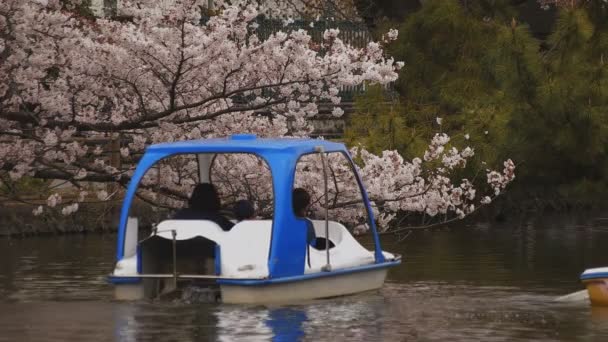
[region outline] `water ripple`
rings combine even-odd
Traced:
[[[539,229],[532,227],[512,229],[486,229],[468,229],[431,233],[414,234],[403,243],[391,245],[390,250],[406,255],[404,265],[393,270],[382,290],[353,296],[281,306],[256,306],[216,305],[178,301],[148,301],[126,303],[112,301],[112,287],[106,284],[105,276],[113,267],[114,238],[95,235],[0,241],[0,341],[30,340],[35,341],[108,341],[174,340],[181,341],[403,341],[408,340],[445,341],[608,340],[608,309],[592,308],[585,303],[580,304],[554,302],[554,297],[582,289],[577,277],[585,267],[608,265],[608,256],[605,252],[608,236],[603,229]]]

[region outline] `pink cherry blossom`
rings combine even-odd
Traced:
[[[296,2],[264,1],[265,5],[218,3],[218,13],[201,26],[199,0],[173,0],[170,6],[155,0],[121,1],[120,13],[130,20],[120,21],[104,18],[91,19],[74,12],[74,1],[3,0],[0,4],[0,171],[11,183],[26,177],[67,181],[78,186],[104,182],[126,187],[147,144],[228,136],[233,133],[250,132],[262,137],[308,136],[313,132],[312,120],[318,113],[320,103],[333,105],[332,115],[342,116],[340,89],[359,85],[394,82],[403,63],[386,56],[383,42],[370,42],[362,49],[344,43],[339,29],[327,29],[316,42],[306,30],[287,30],[262,38],[257,33],[255,19],[276,9],[287,22],[299,15],[315,16],[320,13],[303,11]],[[379,224],[386,231],[407,211],[443,218],[450,213],[458,217],[471,213],[486,201],[486,194],[479,196],[469,180],[451,180],[453,170],[464,167],[474,155],[473,148],[452,146],[447,134],[439,133],[434,136],[422,158],[406,160],[396,151],[384,151],[379,155],[371,154],[361,145],[352,149]],[[265,164],[256,157],[233,155],[217,159],[213,176],[225,199],[236,200],[246,193],[255,199],[260,211],[271,214],[272,186]],[[197,163],[192,158],[175,157],[152,168],[141,182],[140,198],[158,206],[176,208],[181,206],[197,180]],[[355,230],[364,230],[365,210],[348,204],[361,199],[349,165],[339,156],[332,156],[332,196],[341,200],[331,204],[337,220],[352,224]],[[310,190],[316,197],[312,211],[322,213],[320,163],[314,160],[308,167],[299,166],[298,184]],[[514,176],[515,164],[508,159],[502,172],[488,171],[487,179],[491,197],[502,192]],[[65,216],[76,212],[88,193],[74,190],[78,198],[65,203],[61,211]],[[102,202],[119,196],[120,191],[97,190],[94,196]],[[46,205],[52,208],[63,204],[59,193],[47,197]],[[398,31],[390,30],[387,35],[389,40],[397,39]],[[43,210],[40,206],[32,212],[40,215]]]

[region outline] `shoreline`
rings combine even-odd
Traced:
[[[0,207],[0,238],[23,238],[39,236],[46,236],[80,234],[115,234],[117,230],[120,210],[120,203],[108,203],[83,204],[78,212],[72,215],[66,216],[57,211],[53,212],[46,212],[39,216],[34,216],[30,205],[15,203],[11,205]],[[557,209],[553,207],[535,208],[525,209],[514,205],[514,201],[508,198],[504,198],[489,206],[481,209],[477,213],[458,221],[415,230],[431,231],[435,230],[483,227],[495,226],[499,227],[507,225],[515,227],[519,227],[547,219],[551,220],[562,218],[573,222],[572,227],[589,227],[608,226],[608,212],[597,208],[583,207],[573,207]],[[166,210],[155,210],[149,205],[141,202],[134,204],[132,209],[133,215],[144,219],[140,221],[140,229],[145,230],[150,228],[154,222],[158,222],[167,216]]]
[[[57,211],[46,212],[38,216],[33,215],[32,206],[18,203],[0,207],[0,238],[40,236],[50,235],[85,234],[91,233],[114,234],[117,230],[121,203],[106,203],[82,204],[79,210],[74,214],[66,216]],[[145,228],[165,216],[162,211],[155,210],[150,206],[143,203],[135,203],[132,209],[133,214],[141,218],[146,218],[139,224]]]

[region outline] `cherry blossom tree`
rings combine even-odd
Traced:
[[[343,43],[337,29],[326,30],[321,42],[314,42],[306,31],[278,32],[263,40],[256,35],[258,7],[251,5],[226,7],[204,24],[200,24],[200,8],[197,0],[176,0],[170,8],[157,6],[156,1],[122,1],[123,20],[84,17],[74,10],[80,1],[38,0],[5,0],[0,3],[0,176],[3,184],[12,184],[23,178],[63,180],[73,185],[77,195],[67,200],[55,192],[48,197],[45,207],[58,208],[64,216],[77,212],[79,204],[92,197],[104,202],[121,192],[101,190],[92,195],[86,184],[105,182],[125,187],[145,146],[152,143],[225,136],[238,132],[251,132],[263,137],[306,136],[313,130],[308,119],[318,113],[318,102],[334,106],[333,115],[341,116],[339,87],[371,83],[387,84],[397,79],[397,70],[403,65],[384,55],[383,44],[397,37],[397,31],[388,32],[385,42],[371,42],[364,48],[355,48]],[[440,133],[433,139],[424,158],[406,161],[395,151],[386,151],[380,156],[371,155],[361,146],[352,150],[360,162],[360,169],[382,224],[392,223],[400,212],[414,211],[433,215],[452,213],[458,219],[475,210],[475,206],[489,202],[492,197],[478,196],[468,179],[455,184],[450,178],[451,171],[464,165],[473,155],[472,149],[447,148],[450,138]],[[195,182],[195,161],[187,158],[178,158],[158,166],[143,180],[139,198],[152,204],[175,208],[182,204]],[[492,196],[498,195],[513,178],[514,163],[507,161],[503,172],[487,171]],[[259,194],[263,204],[264,183],[249,176],[221,191],[247,191]],[[244,158],[238,169],[247,174],[263,166],[253,158]],[[303,186],[316,187],[319,170],[310,167]],[[343,193],[356,193],[355,187],[334,188]],[[33,214],[45,213],[43,206],[36,206]],[[355,216],[344,213],[343,221],[355,220]],[[18,192],[7,195],[13,200],[20,200]]]
[[[255,3],[260,5],[260,12],[269,17],[296,18],[315,20],[321,17],[331,15],[330,19],[337,20],[361,20],[357,10],[357,3],[353,0],[267,0],[263,1],[255,1]],[[229,1],[217,0],[212,2],[219,8],[225,8],[238,2],[242,3],[246,1]]]
[[[364,11],[371,5],[365,1],[343,0],[199,0],[198,5],[207,14],[218,13],[231,6],[240,5],[254,4],[258,7],[258,12],[268,18],[317,20],[321,18],[328,19],[334,21],[344,20],[353,21],[361,21],[362,19],[359,13],[360,9]],[[114,0],[109,2],[100,0],[92,0],[91,3],[99,12],[104,5],[115,10],[119,16],[124,5],[124,1]],[[155,2],[158,7],[164,10],[168,9],[174,6],[176,0],[159,0]]]
[[[499,195],[514,178],[515,164],[510,160],[505,161],[502,172],[486,170],[486,180],[489,188],[487,194],[478,194],[473,184],[476,180],[462,179],[454,183],[452,173],[458,169],[466,167],[467,161],[474,156],[474,151],[469,147],[459,150],[455,147],[448,148],[450,138],[445,134],[440,133],[435,135],[423,157],[407,161],[396,151],[383,151],[381,155],[375,155],[360,147],[351,148],[351,155],[360,162],[359,172],[366,187],[374,213],[382,232],[396,232],[418,228],[427,228],[431,226],[461,219],[477,210],[481,206],[489,204],[495,197]],[[349,165],[337,155],[329,156],[330,184],[328,188],[328,195],[331,200],[329,206],[333,217],[337,217],[353,226],[366,222],[366,213],[361,205],[361,196]],[[321,218],[324,211],[323,170],[320,162],[312,155],[298,170],[296,184],[308,190],[313,196],[313,211]],[[417,213],[425,219],[420,225],[412,226],[408,214]]]

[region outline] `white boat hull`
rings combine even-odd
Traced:
[[[140,243],[141,254],[149,256],[149,271],[145,269],[144,257],[136,254],[118,261],[111,279],[116,285],[115,298],[125,300],[152,298],[175,289],[174,282],[205,279],[221,292],[222,303],[253,303],[257,304],[294,302],[347,295],[380,288],[383,284],[389,268],[400,263],[400,257],[387,252],[381,252],[385,260],[381,263],[375,263],[376,255],[359,244],[342,224],[332,221],[328,227],[330,239],[335,245],[329,250],[332,271],[324,272],[327,261],[327,251],[307,247],[306,263],[302,274],[279,277],[270,277],[268,262],[272,232],[272,220],[252,220],[240,222],[229,231],[224,231],[213,222],[192,220],[188,221],[168,220],[160,223],[154,235]],[[202,244],[200,251],[206,251],[205,267],[193,269],[186,258],[179,259],[190,272],[179,273],[183,264],[166,262],[163,267],[154,267],[154,263],[164,261],[154,259],[155,253],[162,256],[153,243],[148,251],[146,243],[170,240],[175,251],[181,241],[214,241],[217,247],[211,252],[207,249],[211,244]],[[325,235],[324,221],[313,221],[317,237]],[[142,260],[141,270],[137,267]],[[195,265],[202,265],[199,259]],[[159,274],[156,269],[164,269]],[[163,253],[171,253],[170,249]],[[173,268],[176,272],[168,272]]]
[[[235,285],[221,284],[222,303],[244,304],[281,303],[326,298],[347,295],[381,288],[385,280],[389,268],[380,268],[357,272],[337,274],[334,276],[328,276],[290,282],[262,285]]]

